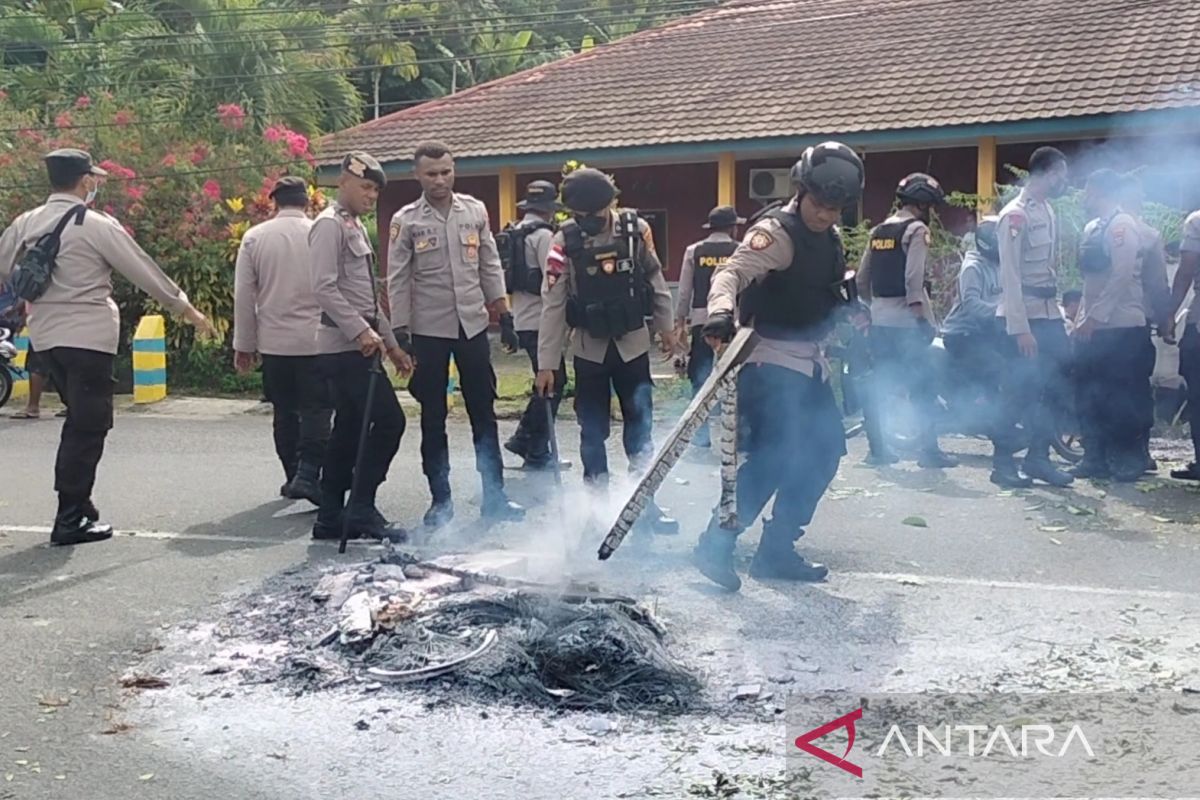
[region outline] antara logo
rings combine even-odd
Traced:
[[[1072,725],[1062,736],[1054,726],[1042,724],[1022,725],[1011,730],[1002,725],[993,727],[976,724],[947,725],[931,728],[920,724],[906,734],[900,725],[891,725],[874,756],[879,759],[892,752],[902,752],[907,758],[922,758],[926,755],[984,758],[994,755],[1016,758],[1065,758],[1075,748],[1091,759],[1096,754],[1079,724]],[[847,759],[856,741],[855,723],[862,719],[864,709],[860,708],[800,735],[794,742],[797,748],[859,778],[863,778],[863,768]],[[843,727],[847,732],[847,746],[841,757],[812,743]]]

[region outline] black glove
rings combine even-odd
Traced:
[[[506,352],[510,353],[514,353],[518,350],[520,345],[519,338],[515,330],[514,321],[513,317],[511,313],[502,314],[499,320],[500,327],[501,341]]]
[[[399,348],[409,355],[413,355],[413,348],[410,334],[407,330],[400,328],[394,328],[393,334],[397,341]]]
[[[723,342],[728,342],[733,338],[736,328],[732,314],[728,312],[711,314],[702,329],[703,336],[717,338]]]

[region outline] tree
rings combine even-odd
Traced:
[[[371,65],[373,119],[380,117],[380,89],[385,70],[407,81],[415,80],[421,74],[417,63],[417,52],[408,38],[414,28],[413,22],[422,18],[427,12],[421,4],[381,5],[375,0],[356,0],[337,16],[338,24],[346,30],[343,37],[359,61]]]

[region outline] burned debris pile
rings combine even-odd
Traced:
[[[250,682],[279,681],[300,692],[353,684],[419,687],[426,692],[464,693],[476,699],[533,706],[596,711],[678,713],[697,709],[702,701],[700,680],[668,653],[668,636],[656,618],[630,598],[603,594],[593,586],[550,586],[501,577],[487,568],[486,559],[443,559],[418,564],[403,554],[385,553],[383,559],[320,574],[294,574],[262,595],[242,603],[225,626],[229,638],[288,643],[274,664],[238,667]]]

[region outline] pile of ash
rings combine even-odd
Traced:
[[[460,693],[496,702],[595,711],[680,713],[699,709],[702,687],[697,677],[668,653],[668,634],[650,612],[629,598],[604,595],[591,586],[490,585],[489,576],[455,569],[452,575],[425,565],[397,564],[395,556],[385,555],[385,560],[338,568],[323,575],[293,574],[240,603],[222,627],[226,640],[286,643],[273,663],[239,664],[236,668],[248,682],[280,682],[302,693],[360,682]]]

